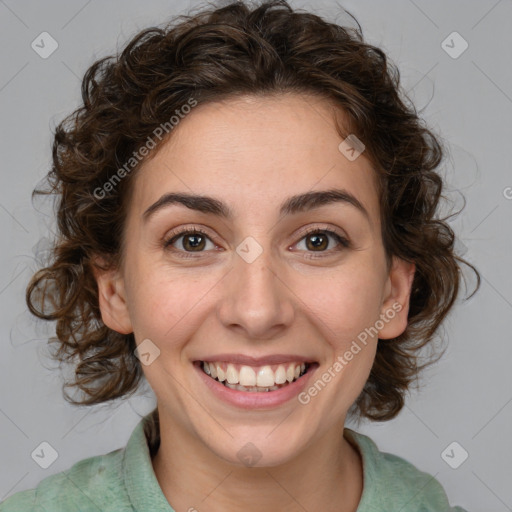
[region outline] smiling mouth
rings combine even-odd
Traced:
[[[270,392],[278,390],[285,387],[303,377],[316,363],[309,363],[293,362],[282,364],[258,366],[259,367],[223,362],[212,362],[198,361],[199,366],[206,375],[227,387],[234,390],[249,392]]]

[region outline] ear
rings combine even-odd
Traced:
[[[103,323],[112,329],[122,334],[129,334],[133,332],[131,321],[127,305],[124,284],[124,280],[117,269],[113,270],[104,270],[95,264],[105,267],[105,260],[99,257],[94,257],[92,263],[92,268],[98,287],[98,293],[99,307],[101,312]]]
[[[410,263],[394,256],[393,261],[386,284],[384,300],[382,305],[380,318],[384,324],[383,328],[379,330],[378,337],[382,339],[389,339],[397,337],[405,331],[408,323],[407,319],[409,310],[409,302],[413,280],[416,268],[414,263]]]

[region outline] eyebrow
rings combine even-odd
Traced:
[[[340,203],[350,205],[354,207],[364,215],[370,223],[370,217],[368,212],[360,201],[352,194],[344,189],[329,189],[329,190],[309,192],[293,196],[284,201],[279,210],[280,216],[291,215],[321,207],[329,204]],[[148,221],[150,217],[163,208],[172,205],[178,204],[203,213],[210,214],[229,220],[234,218],[233,212],[226,204],[219,200],[212,197],[201,195],[196,195],[185,193],[167,193],[160,197],[156,202],[146,209],[142,216],[144,222]]]

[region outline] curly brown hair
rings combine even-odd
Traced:
[[[437,211],[444,182],[436,170],[445,154],[439,138],[427,129],[401,87],[399,71],[381,49],[364,42],[360,25],[356,28],[338,26],[310,13],[294,10],[284,1],[271,1],[252,8],[240,1],[221,7],[209,6],[192,15],[179,16],[163,26],[147,28],[136,35],[118,55],[102,58],[88,68],[82,82],[83,104],[56,127],[53,145],[53,165],[46,178],[49,189],[35,189],[32,194],[57,194],[58,237],[52,249],[49,265],[36,272],[27,287],[26,300],[31,313],[42,319],[56,322],[56,336],[48,341],[58,346],[52,357],[75,365],[73,381],[64,383],[64,397],[70,403],[88,405],[105,402],[135,393],[144,374],[135,353],[135,335],[117,333],[102,322],[93,268],[95,255],[103,255],[107,269],[118,268],[123,258],[125,220],[137,169],[173,134],[171,130],[154,142],[156,147],[106,193],[99,194],[133,155],[193,96],[198,104],[243,95],[261,95],[291,92],[316,94],[337,106],[348,118],[350,132],[366,143],[366,153],[378,177],[383,242],[389,265],[392,255],[416,264],[406,331],[392,340],[379,340],[375,361],[365,387],[349,412],[357,417],[380,421],[394,418],[404,405],[404,396],[419,371],[439,358],[430,358],[424,365],[419,362],[420,350],[433,340],[434,334],[458,297],[461,263],[468,265],[478,277],[475,293],[480,285],[480,275],[474,266],[454,254],[454,233]],[[70,387],[83,392],[82,398],[72,398],[65,390]]]

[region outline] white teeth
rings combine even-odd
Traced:
[[[239,381],[241,385],[246,386],[255,386],[256,384],[256,374],[252,367],[246,366],[242,366],[239,375]]]
[[[278,384],[283,384],[287,381],[286,376],[286,371],[285,369],[281,364],[277,369],[275,373],[275,383]]]
[[[226,380],[225,372],[223,370],[220,366],[217,366],[217,377],[220,382],[222,382],[225,380]]]
[[[274,377],[274,373],[270,366],[263,366],[258,372],[256,379],[256,385],[260,387],[269,387],[275,385]]]
[[[243,387],[243,389],[253,387],[264,388],[256,391],[279,389],[275,386],[280,386],[292,382],[305,372],[306,364],[302,363],[290,363],[286,365],[282,364],[278,365],[274,372],[269,364],[259,368],[243,365],[238,366],[233,363],[229,363],[213,362],[204,362],[202,366],[205,373],[220,382],[225,382],[225,384],[234,389],[239,389],[235,386]]]
[[[228,364],[226,374],[226,376],[228,383],[233,384],[238,384],[239,380],[238,372],[232,364]]]

